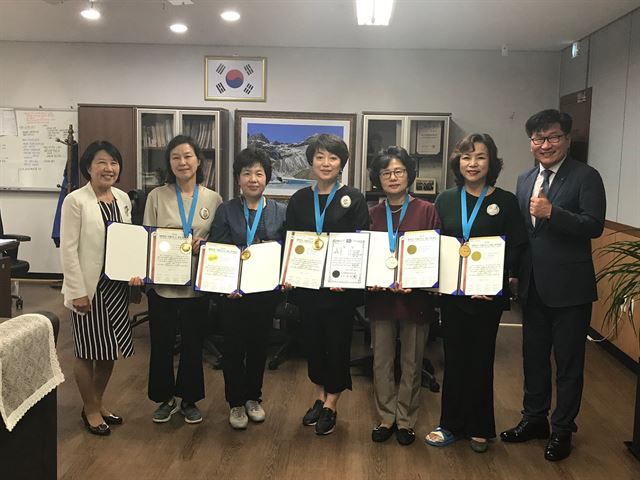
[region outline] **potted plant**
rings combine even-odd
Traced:
[[[624,322],[630,322],[636,335],[640,339],[634,320],[634,306],[640,299],[640,239],[613,242],[598,249],[600,254],[608,257],[604,267],[597,273],[597,282],[606,281],[610,290],[604,301],[608,307],[603,318],[603,326],[608,328],[616,334],[620,325]],[[625,443],[634,456],[640,460],[640,370],[637,370],[637,380],[633,435],[632,441]]]

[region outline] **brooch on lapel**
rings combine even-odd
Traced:
[[[349,196],[348,195],[344,195],[340,200],[340,203],[343,208],[349,208],[351,204],[351,200]]]
[[[200,217],[204,220],[206,220],[209,218],[210,214],[209,210],[205,207],[202,207],[199,212]]]
[[[500,209],[498,205],[496,204],[491,204],[487,207],[486,211],[488,215],[493,216],[497,215],[500,211]]]

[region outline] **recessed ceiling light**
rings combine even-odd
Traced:
[[[240,18],[240,14],[236,11],[231,10],[227,10],[227,11],[222,12],[220,16],[224,20],[228,22],[234,22],[239,20]]]
[[[175,33],[184,33],[188,30],[187,26],[181,23],[175,23],[177,24],[173,24],[168,28]]]
[[[100,18],[101,16],[100,12],[94,7],[94,2],[92,1],[87,9],[81,11],[81,15],[86,19],[91,20],[96,20]]]

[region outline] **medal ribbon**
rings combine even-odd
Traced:
[[[184,236],[186,238],[188,237],[191,231],[195,213],[196,206],[198,199],[199,188],[197,184],[195,188],[191,205],[188,219],[186,218],[185,211],[180,188],[176,182],[175,187],[176,195]]]
[[[317,185],[313,188],[314,198],[314,206],[315,220],[316,232],[319,236],[323,230],[324,219],[326,211],[330,204],[334,198],[336,193],[340,186],[338,182],[336,182],[333,187],[327,199],[327,201],[323,210],[320,214],[319,197],[317,189]]]
[[[249,213],[249,209],[246,202],[247,201],[243,202],[244,218],[245,217],[247,229],[246,240],[246,246],[247,248],[251,246],[253,242],[259,223],[262,214],[263,208],[263,198],[261,195],[258,207],[252,224],[250,226]]]
[[[389,242],[389,249],[391,253],[395,253],[398,232],[401,224],[406,214],[410,200],[408,193],[405,198],[401,209],[397,227],[394,233],[393,228],[392,214],[388,198],[385,202],[386,208],[386,212],[387,230]]]
[[[467,216],[466,186],[463,186],[461,190],[461,196],[462,228],[463,236],[465,243],[470,237],[471,229],[479,211],[481,205],[488,191],[488,185],[485,185],[483,188],[479,198],[477,199],[470,217]]]

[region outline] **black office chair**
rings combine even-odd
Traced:
[[[267,365],[270,370],[274,370],[287,360],[295,348],[300,346],[301,326],[298,307],[291,303],[289,303],[286,298],[277,306],[274,315],[274,330],[280,333],[272,337],[282,344],[268,361]]]
[[[5,234],[2,220],[1,211],[0,213],[0,240],[13,240],[16,242],[12,242],[5,247],[5,246],[0,245],[0,250],[1,254],[10,257],[11,278],[25,278],[29,270],[30,266],[27,261],[18,259],[18,250],[21,242],[26,242],[31,240],[30,236],[15,234]],[[16,302],[16,308],[21,311],[23,307],[23,300],[19,294],[12,294],[11,296]]]

